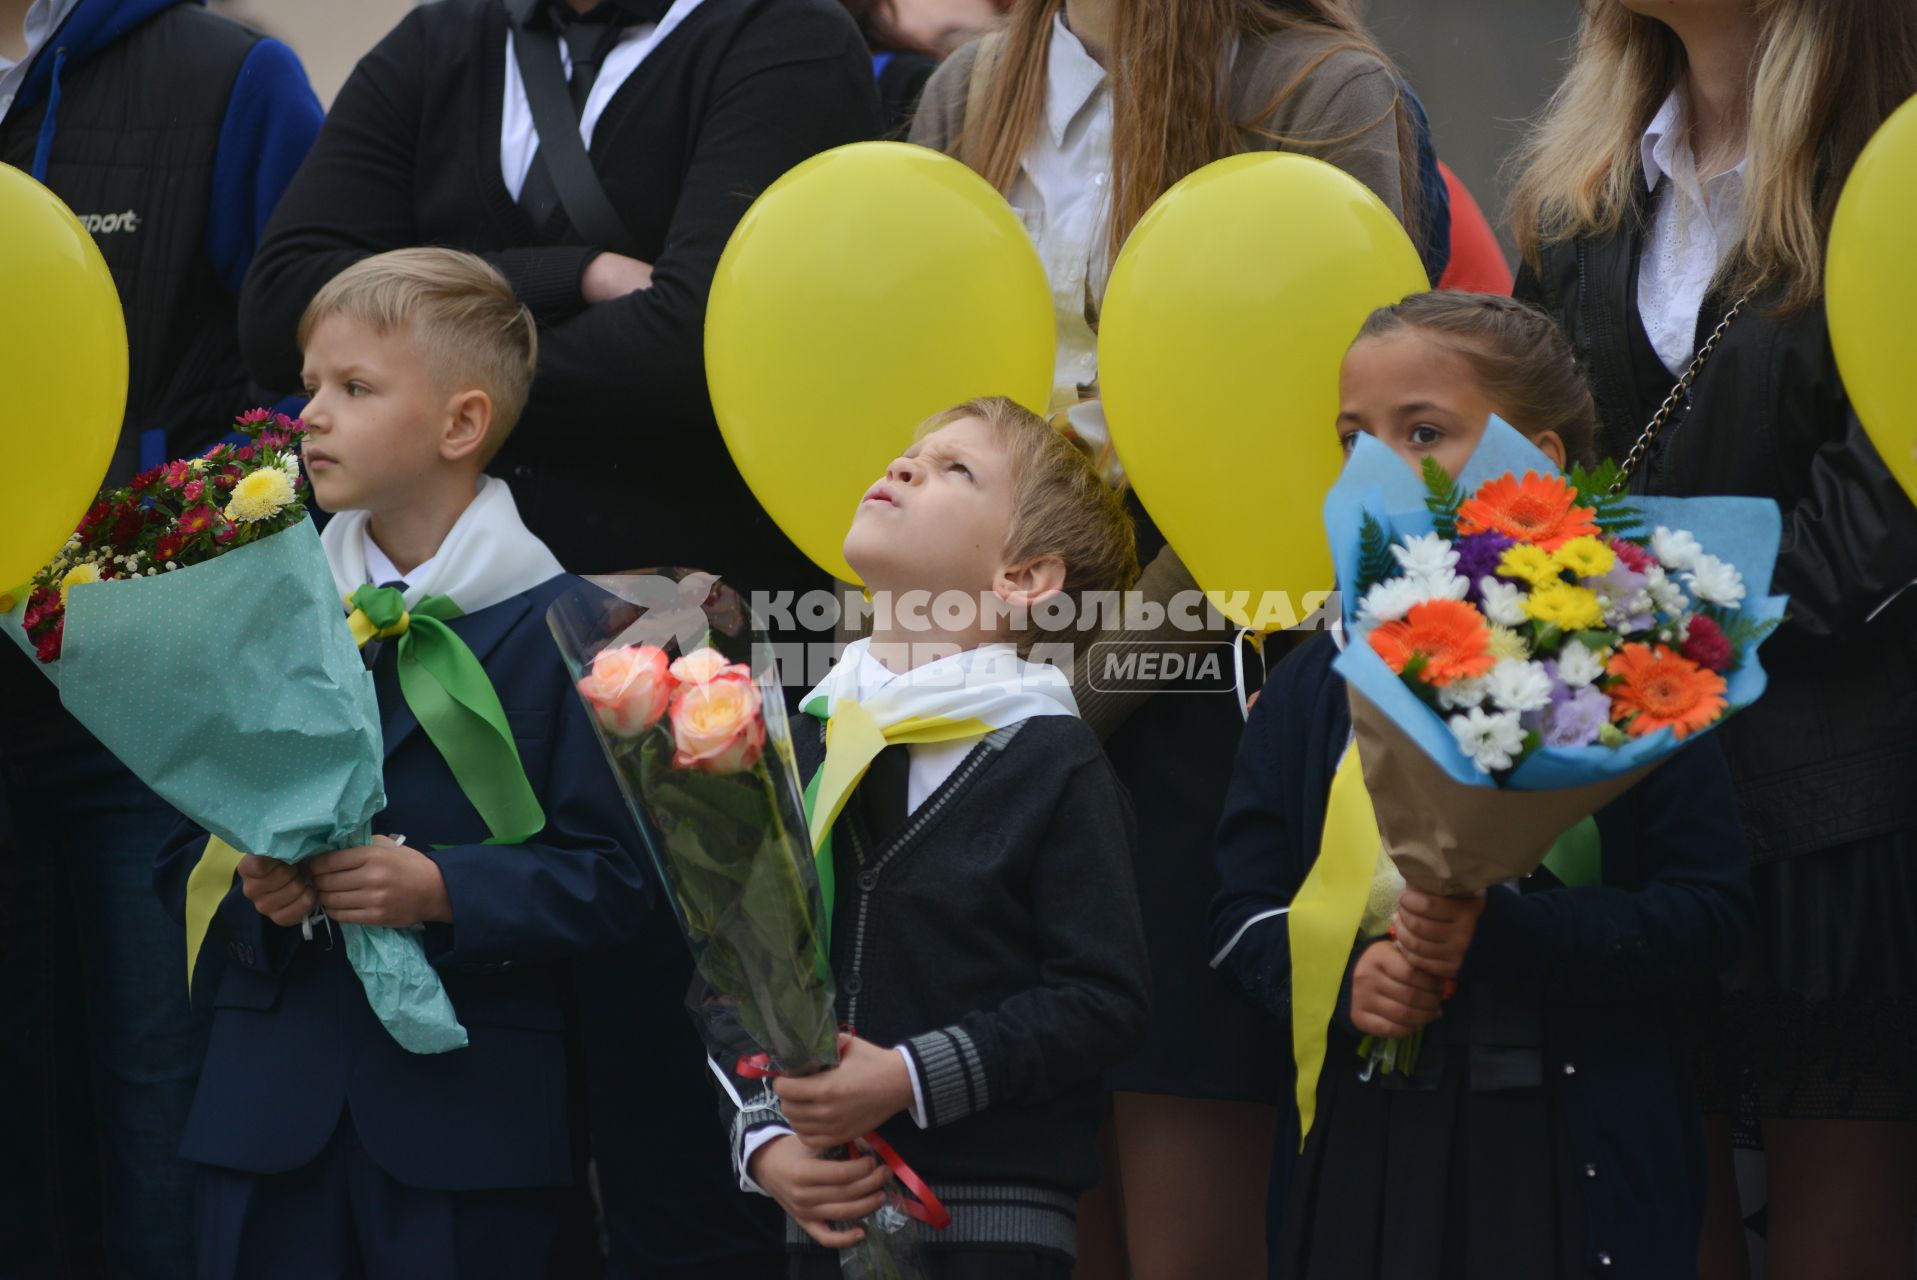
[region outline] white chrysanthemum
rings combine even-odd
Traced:
[[[1448,684],[1437,688],[1436,695],[1440,707],[1447,711],[1478,707],[1483,703],[1487,690],[1486,682],[1483,678],[1465,677],[1455,679]]]
[[[1450,542],[1435,533],[1407,537],[1402,543],[1391,545],[1391,551],[1406,576],[1412,577],[1437,578],[1448,573],[1458,563],[1459,555]]]
[[[1684,575],[1686,583],[1697,598],[1706,602],[1725,607],[1736,607],[1746,594],[1741,575],[1734,565],[1712,555],[1702,554],[1697,557],[1690,571]]]
[[[1469,592],[1469,582],[1447,568],[1436,573],[1406,578],[1417,584],[1421,600],[1464,600]]]
[[[1486,678],[1487,694],[1494,705],[1503,710],[1520,713],[1540,710],[1550,703],[1553,686],[1552,678],[1540,663],[1513,659],[1505,659],[1496,663]]]
[[[1400,577],[1375,584],[1360,600],[1355,628],[1361,633],[1368,631],[1381,624],[1401,620],[1411,607],[1427,599],[1417,581]]]
[[[1669,579],[1662,569],[1653,569],[1647,577],[1647,589],[1658,612],[1673,616],[1680,615],[1689,608],[1689,599],[1678,585]]]
[[[1525,734],[1516,712],[1507,711],[1489,714],[1480,708],[1473,708],[1448,719],[1447,723],[1460,747],[1480,770],[1488,774],[1510,768],[1523,746]]]
[[[1492,625],[1515,628],[1522,625],[1529,619],[1525,606],[1526,593],[1521,587],[1487,575],[1479,580],[1478,586],[1485,616]]]
[[[1703,552],[1700,545],[1692,534],[1686,531],[1674,531],[1659,525],[1652,535],[1651,544],[1653,553],[1665,568],[1674,571],[1689,569]]]
[[[286,474],[289,481],[297,487],[300,477],[300,464],[298,454],[290,451],[281,458],[281,468]]]
[[[1580,642],[1570,641],[1562,647],[1556,661],[1557,677],[1571,688],[1580,688],[1590,685],[1604,674],[1604,663],[1600,656]]]

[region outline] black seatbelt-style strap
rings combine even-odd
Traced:
[[[542,158],[573,228],[590,244],[629,256],[636,256],[634,240],[613,206],[592,166],[580,134],[555,33],[515,21],[513,27],[515,57],[539,141],[537,156]]]

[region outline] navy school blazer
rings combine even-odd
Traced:
[[[570,1180],[565,1019],[568,962],[585,952],[631,941],[656,924],[641,843],[546,625],[545,609],[577,579],[564,575],[449,624],[482,663],[493,682],[548,824],[528,845],[487,846],[488,830],[398,692],[395,643],[385,644],[373,667],[384,736],[387,807],[373,822],[374,833],[405,836],[439,864],[453,908],[453,924],[427,924],[421,938],[471,1042],[459,1050],[423,1056],[401,1048],[374,1016],[336,926],[317,926],[312,940],[263,918],[235,885],[220,905],[204,946],[203,984],[221,959],[211,1039],[181,1152],[188,1160],[261,1175],[296,1170],[321,1154],[347,1112],[365,1149],[385,1172],[408,1186],[452,1191],[565,1184]],[[205,846],[204,832],[182,826],[158,854],[155,883],[168,909],[183,917],[187,878]]]

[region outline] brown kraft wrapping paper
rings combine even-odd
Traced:
[[[1584,786],[1546,791],[1522,791],[1460,784],[1373,704],[1352,689],[1349,700],[1360,761],[1383,841],[1408,884],[1441,895],[1469,895],[1536,870],[1560,834],[1629,789],[1657,764]]]

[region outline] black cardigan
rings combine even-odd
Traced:
[[[1070,1251],[1074,1200],[1098,1179],[1096,1137],[1103,1111],[1102,1073],[1137,1047],[1147,1022],[1147,962],[1131,875],[1131,809],[1092,731],[1074,716],[1033,718],[987,736],[896,832],[875,835],[858,795],[833,828],[837,888],[831,944],[840,1018],[877,1045],[906,1044],[917,1065],[931,1127],[921,1131],[908,1115],[896,1116],[879,1130],[948,1203],[955,1223],[927,1244],[1021,1246]],[[742,1079],[733,1085],[746,1110],[732,1114],[735,1139],[778,1119],[775,1096]],[[803,716],[794,733],[801,776],[809,776],[823,758],[818,723]]]
[[[1748,839],[1761,862],[1917,826],[1917,652],[1917,591],[1898,592],[1917,577],[1917,512],[1882,462],[1850,407],[1832,354],[1822,300],[1791,318],[1774,314],[1774,296],[1759,296],[1744,308],[1697,379],[1691,404],[1670,424],[1632,484],[1633,491],[1680,496],[1730,494],[1773,498],[1783,511],[1783,536],[1772,586],[1789,595],[1788,620],[1761,652],[1771,681],[1764,697],[1723,729]],[[1547,245],[1539,269],[1522,268],[1515,291],[1556,318],[1591,378],[1601,419],[1600,454],[1623,459],[1674,381],[1654,353],[1640,323],[1636,285],[1644,232],[1640,209],[1612,236]],[[1714,294],[1701,307],[1697,329],[1700,346],[1731,302]]]
[[[1572,1159],[1596,1172],[1581,1179],[1590,1257],[1609,1253],[1623,1275],[1668,1275],[1671,1258],[1693,1265],[1703,1186],[1702,1142],[1680,1025],[1687,1002],[1740,953],[1753,910],[1729,773],[1713,733],[1676,755],[1596,816],[1604,853],[1602,885],[1566,890],[1545,872],[1524,881],[1524,893],[1492,890],[1460,976],[1460,985],[1487,984],[1542,1002],[1545,1089],[1573,1144]],[[1328,635],[1319,635],[1281,663],[1248,721],[1215,849],[1222,885],[1213,913],[1216,960],[1290,1033],[1289,918],[1282,914],[1316,859],[1331,781],[1351,730],[1345,683],[1330,667],[1337,653]],[[1296,1109],[1281,1106],[1271,1189],[1274,1205],[1285,1194],[1298,1151]],[[1356,1040],[1347,1027],[1332,1028],[1326,1063],[1355,1062]],[[1275,1069],[1291,1080],[1288,1058]]]
[[[369,253],[434,243],[479,253],[501,270],[539,321],[540,371],[523,418],[492,470],[510,479],[526,520],[571,570],[597,573],[646,565],[686,564],[725,574],[746,587],[796,585],[814,573],[759,508],[727,456],[708,402],[702,354],[705,306],[717,260],[734,226],[755,196],[793,165],[831,146],[878,136],[881,123],[869,56],[848,14],[832,0],[704,0],[620,88],[595,127],[590,155],[612,202],[655,272],[651,289],[586,307],[579,284],[593,250],[570,231],[542,236],[507,192],[498,163],[508,21],[500,0],[446,0],[415,8],[360,63],[334,103],[312,152],[281,201],[248,276],[240,315],[249,368],[265,385],[294,391],[299,385],[298,318],[313,294],[335,273]]]

